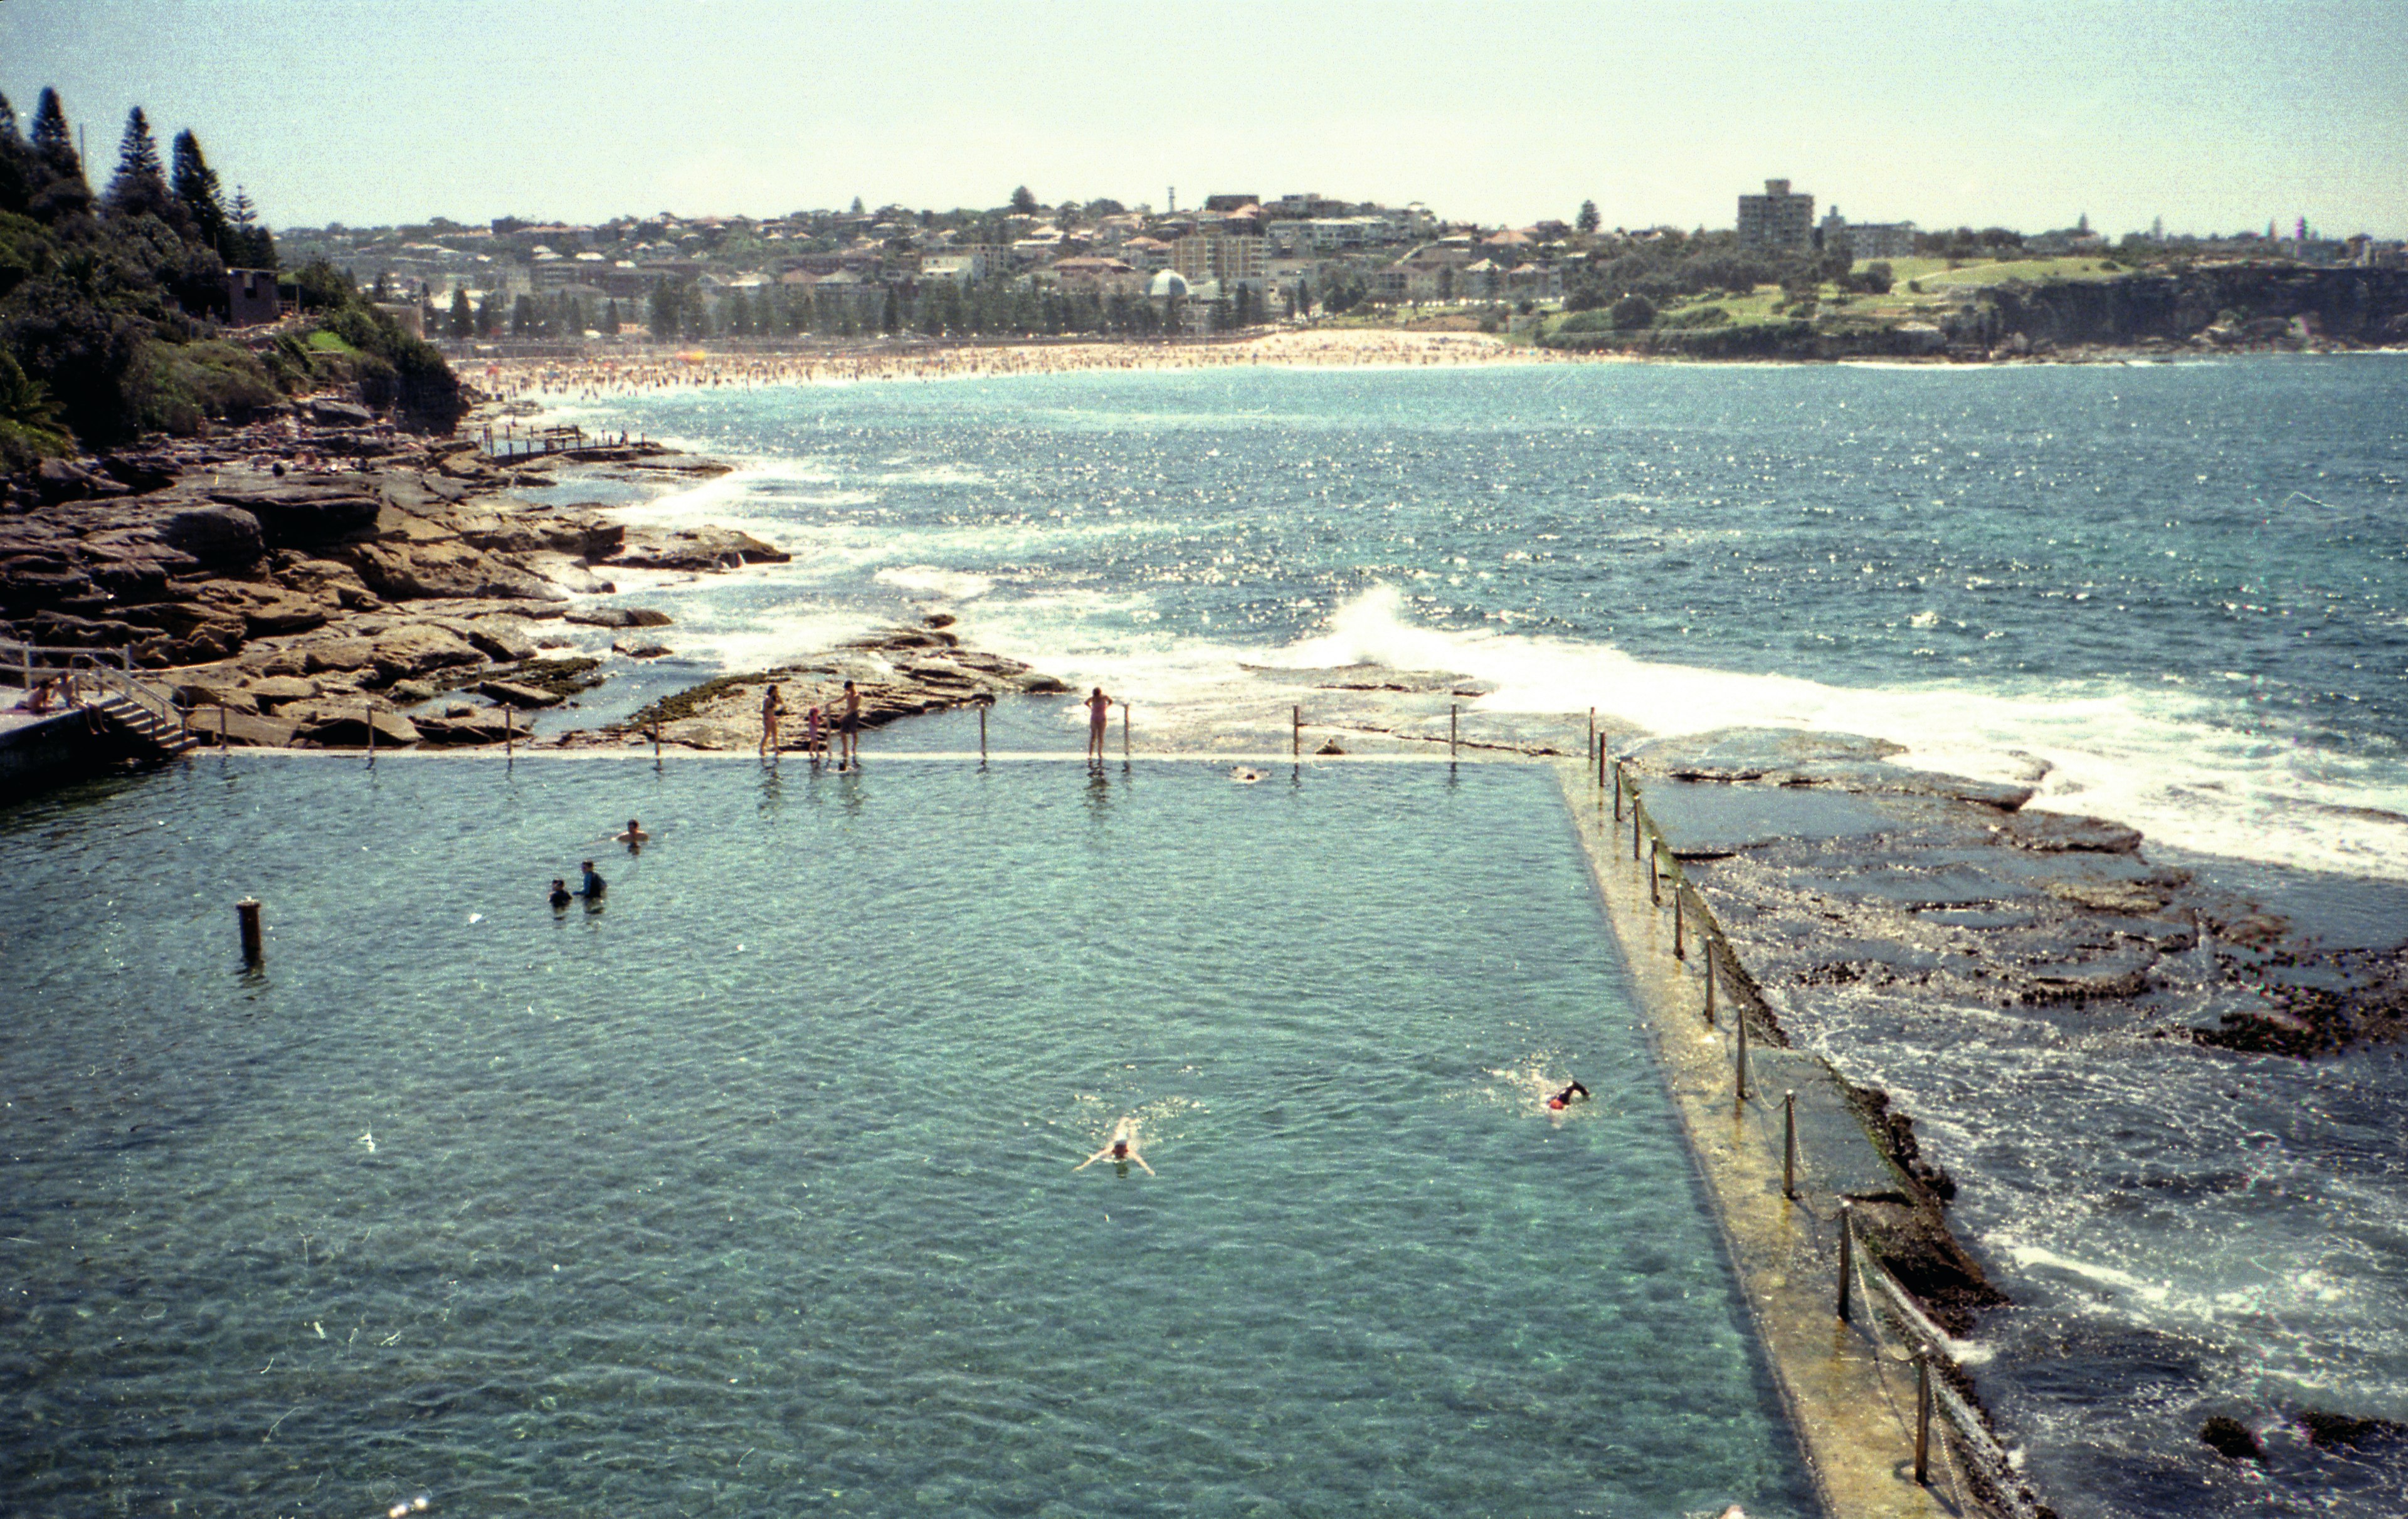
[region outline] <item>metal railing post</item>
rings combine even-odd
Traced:
[[[1840,1206],[1839,1275],[1837,1303],[1837,1317],[1842,1322],[1850,1322],[1852,1318],[1853,1236],[1853,1204],[1843,1199]]]
[[[1292,759],[1300,758],[1301,704],[1297,704],[1292,707]]]
[[[1685,961],[1684,917],[1684,899],[1680,882],[1676,879],[1672,897],[1675,914],[1673,954],[1676,959]]]
[[[1916,1418],[1914,1455],[1914,1476],[1917,1485],[1928,1485],[1928,1456],[1931,1416],[1930,1360],[1926,1353],[1918,1352],[1915,1358],[1916,1371]]]
[[[988,752],[987,723],[988,708],[992,703],[982,703],[979,709],[979,745],[982,763],[986,762]]]
[[[1748,1039],[1748,1021],[1743,1008],[1734,1018],[1737,1036],[1735,1065],[1735,1090],[1737,1100],[1744,1102],[1748,1096],[1749,1080]]]
[[[1795,1200],[1797,1195],[1795,1180],[1797,1151],[1797,1134],[1795,1111],[1796,1094],[1793,1088],[1784,1092],[1784,1135],[1783,1174],[1783,1194],[1785,1199]]]
[[[1450,758],[1456,757],[1459,750],[1459,704],[1450,704]]]

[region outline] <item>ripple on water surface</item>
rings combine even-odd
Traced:
[[[35,1512],[371,1512],[425,1491],[438,1512],[520,1502],[552,1512],[1809,1512],[1813,1503],[1651,1068],[1547,773],[1345,768],[1249,788],[1198,769],[956,768],[898,761],[850,778],[721,763],[496,765],[252,759],[59,796],[3,820],[16,881],[0,968],[4,1248],[11,1269],[0,1486]],[[600,910],[544,909],[540,885],[592,855],[613,883]],[[272,937],[264,975],[234,966],[231,899],[265,897]],[[1156,1175],[1081,1160],[1131,1113]],[[1542,1115],[1545,1084],[1581,1074],[1600,1100],[1561,1123]],[[658,835],[638,859],[601,840],[631,810]]]

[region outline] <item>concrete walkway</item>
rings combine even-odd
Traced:
[[[1647,1027],[1770,1364],[1828,1513],[1839,1519],[1981,1514],[1989,1512],[1966,1491],[1945,1453],[1935,1415],[1928,1488],[1913,1481],[1917,1383],[1910,1351],[1878,1332],[1878,1314],[1859,1285],[1851,1323],[1837,1318],[1839,1205],[1842,1196],[1897,1189],[1899,1183],[1820,1059],[1782,1049],[1751,1049],[1751,1100],[1736,1100],[1733,1008],[1724,1002],[1713,1027],[1704,1022],[1704,948],[1692,933],[1686,960],[1675,958],[1670,891],[1660,908],[1649,899],[1647,865],[1632,861],[1628,814],[1618,827],[1592,767],[1573,760],[1555,767],[1611,921],[1628,964],[1641,1023]],[[1798,1092],[1799,1141],[1797,1200],[1783,1197],[1784,1093]]]

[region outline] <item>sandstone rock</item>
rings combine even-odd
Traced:
[[[566,601],[566,593],[525,570],[509,565],[465,543],[456,541],[407,545],[378,542],[349,545],[343,552],[364,581],[380,595],[395,600],[430,597]]]
[[[705,571],[735,568],[746,564],[791,562],[791,555],[746,534],[726,528],[708,527],[646,535],[624,543],[609,562],[630,567],[690,571]]]
[[[1058,679],[1048,675],[1033,674],[1022,679],[1018,683],[1018,689],[1028,695],[1057,695],[1069,693],[1070,687]]]
[[[375,731],[375,743],[380,747],[399,747],[416,743],[419,736],[414,724],[394,711],[354,707],[333,708],[321,704],[303,720],[295,737],[309,743],[327,748],[366,748],[371,724]]]
[[[467,745],[502,743],[509,736],[501,714],[489,709],[481,713],[465,707],[457,716],[448,712],[444,716],[415,719],[414,724],[422,745]],[[512,730],[522,741],[529,732],[524,724],[519,724]]]
[[[254,680],[245,689],[246,693],[258,704],[272,711],[284,705],[312,700],[320,695],[320,683],[303,677],[279,675]]]
[[[617,589],[613,581],[597,576],[582,560],[562,552],[547,551],[509,557],[509,561],[570,594],[590,595],[613,594]]]
[[[529,624],[510,617],[488,617],[467,620],[456,630],[473,646],[494,661],[514,663],[535,657],[538,651]]]
[[[175,685],[171,689],[179,704],[187,709],[223,707],[239,713],[251,714],[257,712],[257,701],[249,692],[229,684],[221,684],[208,681],[188,681]]]
[[[374,645],[370,638],[364,637],[351,637],[318,640],[303,647],[298,652],[302,673],[314,675],[322,671],[337,670],[348,671],[367,668],[374,660]]]
[[[667,613],[650,609],[573,607],[563,615],[566,621],[586,625],[612,628],[631,628],[672,625],[673,620]]]
[[[312,547],[337,542],[376,528],[380,503],[366,482],[314,481],[214,489],[208,494],[214,502],[243,509],[258,521],[264,539],[269,547]]]
[[[483,656],[466,640],[442,628],[420,624],[403,624],[375,638],[370,657],[380,683],[429,676],[439,669],[483,664]]]
[[[279,556],[280,561],[277,573],[282,583],[296,593],[351,610],[368,610],[383,607],[385,603],[370,590],[351,566],[333,560],[306,557],[289,553]]]
[[[635,659],[650,659],[666,656],[674,652],[668,646],[654,643],[629,643],[614,641],[611,647],[613,652]]]
[[[207,743],[216,743],[222,729],[228,745],[272,747],[291,747],[300,725],[286,719],[222,707],[199,707],[190,712],[190,730]]]
[[[519,709],[533,709],[555,706],[564,698],[560,695],[527,685],[498,679],[482,681],[476,689],[481,694],[498,702]]]
[[[311,420],[322,425],[335,426],[365,426],[374,424],[375,414],[365,407],[333,398],[321,396],[312,398],[307,403]]]
[[[265,552],[265,537],[258,519],[241,508],[221,505],[196,507],[176,512],[156,529],[159,540],[193,557],[200,565],[212,567],[248,565]]]
[[[407,705],[416,704],[433,699],[438,693],[437,687],[431,681],[406,679],[394,682],[389,689],[389,695],[394,701]]]

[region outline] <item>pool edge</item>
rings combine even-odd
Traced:
[[[1586,766],[1576,760],[1555,765],[1568,818],[1580,840],[1603,910],[1622,951],[1638,1016],[1674,1110],[1819,1500],[1831,1519],[1904,1519],[1982,1512],[1976,1503],[1951,1502],[1912,1478],[1915,1416],[1913,1368],[1885,1360],[1880,1343],[1834,1315],[1838,1246],[1831,1225],[1808,1207],[1783,1197],[1780,1163],[1748,1131],[1748,1115],[1731,1097],[1733,1053],[1722,1030],[1703,1024],[1703,982],[1672,953],[1671,930],[1647,896],[1645,868],[1617,856],[1618,838]],[[1805,1171],[1824,1170],[1801,1146]]]

